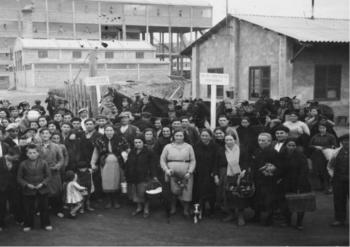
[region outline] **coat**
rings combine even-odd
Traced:
[[[139,131],[139,130],[136,126],[129,124],[127,129],[123,134],[121,131],[121,126],[120,124],[116,124],[115,127],[116,135],[125,138],[127,141],[130,147],[133,147],[134,143],[133,143],[136,136]]]
[[[78,167],[77,166],[81,158],[82,146],[80,145],[81,143],[79,139],[73,140],[66,139],[65,141],[65,145],[67,150],[68,156],[68,163],[66,169],[67,170],[71,170],[76,172]],[[87,167],[89,163],[90,162],[86,162]]]
[[[40,158],[35,161],[34,165],[30,160],[26,160],[21,163],[18,171],[17,178],[18,183],[23,187],[23,194],[29,196],[36,195],[37,191],[40,194],[45,194],[49,193],[48,184],[51,178],[51,174],[48,163]],[[35,186],[41,183],[44,185],[39,190],[33,189],[28,188],[27,184],[31,184]]]
[[[216,165],[217,150],[217,146],[212,142],[207,145],[200,141],[194,147],[194,151],[196,159],[196,168],[194,172],[194,187],[193,196],[195,201],[199,201],[202,199],[210,197],[215,197],[215,191],[216,187],[214,181],[214,176]]]
[[[276,150],[274,150],[272,146],[271,146],[264,149],[258,148],[254,151],[252,157],[251,161],[251,165],[253,173],[253,177],[256,187],[256,192],[254,198],[254,205],[255,209],[260,210],[272,210],[278,197],[280,193],[278,189],[279,184],[278,186],[277,182],[280,174],[278,158],[278,154]],[[259,169],[263,167],[266,163],[270,163],[276,166],[277,170],[273,174],[273,176],[265,176]]]
[[[217,148],[216,165],[214,171],[216,175],[218,175],[220,169],[225,168],[227,169],[228,162],[227,161],[225,151],[225,146],[217,145],[216,144]],[[247,169],[250,167],[251,163],[250,157],[248,153],[247,149],[243,148],[240,147],[240,154],[239,165],[241,169],[242,170]]]
[[[85,162],[88,164],[90,164],[90,160],[91,160],[94,149],[95,142],[100,138],[102,137],[102,135],[96,131],[90,136],[92,137],[88,138],[87,139],[86,134],[83,133],[80,138],[80,160],[78,161]]]
[[[280,154],[280,165],[282,182],[285,193],[297,193],[297,192],[301,193],[310,192],[311,190],[311,186],[308,180],[308,165],[306,156],[301,152],[297,150],[290,154],[285,150]]]
[[[240,146],[245,148],[248,152],[250,154],[256,149],[257,145],[257,138],[258,136],[254,128],[250,127],[250,126],[246,128],[241,126],[240,126],[236,129],[240,142]]]
[[[40,151],[39,151],[41,159],[42,159],[47,162],[51,172],[51,177],[48,183],[48,187],[50,192],[50,195],[55,196],[59,195],[62,191],[62,187],[61,170],[64,164],[64,157],[62,152],[62,148],[58,145],[51,142],[50,142],[46,148],[44,144],[40,145]]]
[[[10,146],[3,142],[1,142],[1,146],[3,155],[0,159],[0,191],[4,191],[15,188],[16,186],[16,177],[17,169],[14,165],[10,170],[8,167],[4,156],[9,154],[10,152]]]
[[[145,147],[140,151],[142,152],[138,153],[137,153],[135,149],[131,150],[132,151],[128,154],[128,158],[125,167],[125,174],[127,182],[131,184],[138,184],[143,182],[147,182],[152,178],[156,176],[156,162],[154,153]]]

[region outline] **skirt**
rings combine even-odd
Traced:
[[[138,203],[144,203],[145,201],[145,195],[147,184],[148,183],[143,182],[142,183],[134,184],[130,184],[130,188],[129,192],[130,194],[130,198],[131,198],[133,202]]]
[[[105,163],[101,169],[102,184],[102,188],[104,192],[115,192],[119,190],[120,188],[120,179],[121,175],[120,170],[120,166],[117,157],[113,154],[108,154],[105,160]]]
[[[50,171],[52,172],[51,177],[52,178],[48,181],[47,185],[49,192],[49,197],[53,197],[60,196],[62,191],[62,187],[61,172],[56,170],[54,171]]]
[[[85,170],[87,171],[81,171],[78,169],[77,173],[78,179],[78,183],[82,186],[86,187],[88,192],[90,193],[92,188],[92,175],[88,169]]]
[[[180,186],[178,182],[178,178],[174,177],[170,177],[170,184],[171,192],[176,195],[177,195],[179,200],[186,202],[191,202],[192,200],[193,180],[193,175],[191,175],[189,179],[183,183],[184,187]],[[173,170],[177,177],[182,177],[186,174],[188,170],[189,164],[184,162],[169,162],[168,164],[169,168]]]

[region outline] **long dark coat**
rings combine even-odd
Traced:
[[[200,141],[194,147],[194,151],[196,159],[196,168],[194,172],[194,178],[193,193],[194,201],[197,202],[203,199],[206,199],[210,197],[215,197],[215,191],[216,187],[214,181],[214,171],[216,163],[217,151],[217,146],[211,142],[207,145]]]
[[[245,148],[249,154],[252,154],[255,149],[256,149],[257,145],[257,138],[258,136],[255,130],[255,129],[250,126],[246,127],[239,126],[236,130],[239,137],[240,145],[240,146]]]
[[[280,170],[279,169],[278,155],[277,151],[272,148],[272,146],[264,149],[258,148],[253,152],[252,159],[252,165],[253,175],[256,187],[256,192],[254,198],[254,203],[255,209],[262,210],[271,210],[274,204],[278,197],[279,192],[278,189],[277,181],[279,177]],[[276,165],[277,169],[274,176],[265,176],[259,169],[263,167],[266,163],[270,163]]]
[[[292,153],[288,153],[287,151],[283,151],[280,155],[281,173],[282,182],[285,193],[297,193],[297,192],[301,193],[310,192],[311,190],[311,186],[308,179],[308,167],[307,160],[303,153],[299,151],[295,151]]]
[[[125,174],[127,182],[131,184],[136,184],[144,182],[148,182],[151,178],[155,177],[156,172],[155,165],[155,156],[153,152],[145,147],[144,147],[142,151],[138,154],[135,149],[131,150],[131,151],[128,156],[128,159],[125,166]]]

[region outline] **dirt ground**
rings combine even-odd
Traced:
[[[325,195],[317,192],[317,211],[306,214],[303,231],[299,231],[294,228],[282,227],[276,222],[272,227],[265,227],[258,224],[249,223],[243,227],[237,227],[235,222],[225,223],[220,220],[222,216],[218,214],[213,218],[205,218],[200,223],[195,225],[191,220],[183,218],[180,213],[171,218],[170,223],[166,221],[165,215],[160,205],[153,204],[150,218],[145,219],[140,216],[132,217],[131,213],[134,208],[130,205],[125,205],[120,209],[98,209],[94,212],[81,215],[76,219],[59,219],[53,216],[51,218],[54,229],[51,233],[37,228],[28,233],[22,232],[19,227],[12,223],[6,230],[0,233],[0,245],[32,245],[36,246],[51,245],[168,245],[238,245],[242,246],[251,245],[338,245],[349,246],[349,228],[333,228],[328,225],[333,219],[333,210],[332,195]],[[252,212],[247,209],[246,216],[251,216]]]

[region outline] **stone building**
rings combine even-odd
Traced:
[[[169,67],[169,63],[156,58],[156,48],[149,43],[144,41],[107,41],[103,42],[95,41],[61,40],[46,39],[17,39],[14,49],[14,53],[16,68],[16,79],[18,88],[64,88],[64,81],[70,81],[83,79],[89,75],[89,68],[88,59],[90,52],[97,48],[98,75],[109,76],[111,82],[116,82],[132,80],[135,81],[160,82],[164,82],[168,81]]]
[[[185,49],[180,53],[192,58],[191,75],[193,97],[210,98],[210,88],[205,85],[200,85],[199,76],[200,72],[211,73],[229,73],[230,86],[218,86],[217,91],[218,99],[233,95],[235,100],[248,100],[253,101],[263,95],[276,99],[285,96],[296,96],[304,102],[310,98],[329,105],[334,108],[336,115],[349,115],[349,20],[289,17],[279,17],[248,15],[229,15],[224,19]]]

